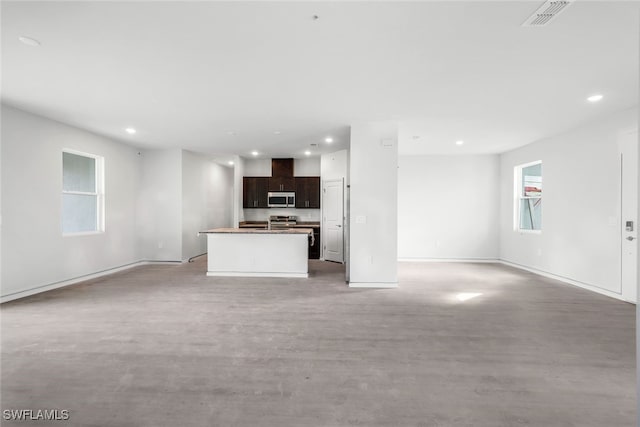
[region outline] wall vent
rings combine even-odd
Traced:
[[[525,27],[535,27],[546,26],[571,4],[575,0],[547,0],[544,4],[529,17],[522,25]]]

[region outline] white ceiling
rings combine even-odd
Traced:
[[[638,1],[576,1],[546,28],[528,28],[520,26],[544,1],[499,2],[95,2],[2,2],[2,102],[143,147],[180,147],[206,153],[246,155],[255,148],[266,156],[300,156],[315,142],[314,154],[347,146],[351,122],[389,120],[400,123],[400,154],[496,153],[520,146],[591,120],[638,104],[640,9]],[[30,47],[18,41],[19,35],[39,39],[41,47]],[[586,96],[601,92],[605,97],[599,104],[586,103]],[[139,130],[131,137],[123,131],[129,125]],[[329,134],[337,140],[330,146],[322,141]],[[453,143],[461,138],[466,143],[460,147]]]

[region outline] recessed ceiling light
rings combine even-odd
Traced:
[[[312,153],[311,152],[307,150],[308,151],[306,151],[303,153],[308,156]]]
[[[29,37],[21,36],[17,39],[21,42],[26,45],[36,47],[41,45],[41,43],[37,40]]]
[[[254,156],[257,156],[259,154],[257,150],[256,152],[255,150],[250,153]]]
[[[277,130],[273,132],[275,135],[280,135],[282,132],[278,130]]]
[[[229,164],[227,165],[234,165],[234,163],[235,162],[231,161],[226,162]]]
[[[227,131],[227,134],[232,136],[237,134],[236,133],[235,131],[234,131]]]
[[[464,144],[464,141],[460,140],[458,140],[457,142],[456,140],[456,145],[460,146]]]
[[[128,134],[132,135],[136,133],[136,130],[133,128],[131,127],[126,128],[125,130]]]
[[[333,142],[333,138],[331,137],[327,137],[326,139],[325,137],[325,142],[327,143],[331,143]]]
[[[588,97],[587,100],[590,102],[594,103],[599,101],[603,99],[603,95],[599,94],[595,94],[593,95]]]

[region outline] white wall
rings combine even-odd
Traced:
[[[233,197],[234,181],[233,170],[212,161],[203,155],[179,149],[147,150],[143,152],[142,182],[138,209],[139,239],[144,261],[183,261],[206,252],[206,240],[204,236],[199,236],[198,232],[208,229],[231,226],[233,214]]]
[[[349,222],[350,232],[349,268],[350,286],[397,286],[397,167],[398,163],[397,146],[397,125],[388,123],[364,123],[351,126],[349,174],[350,178],[350,215]],[[388,141],[389,147],[383,145],[383,141]]]
[[[400,259],[497,259],[499,255],[499,178],[500,172],[498,155],[460,156],[403,156],[399,157],[398,182],[398,255]]]
[[[321,156],[320,175],[322,180],[325,180],[346,179],[348,175],[348,150],[341,150],[336,152],[324,154]]]
[[[640,369],[637,368],[640,364],[640,304],[636,303],[636,396],[640,396]],[[637,199],[640,200],[640,173],[638,173]],[[640,297],[640,275],[637,276],[637,290],[636,295]],[[640,399],[636,398],[636,414],[640,414]],[[637,250],[636,255],[637,265],[640,265],[640,250]],[[640,110],[636,112],[636,118],[640,124]],[[639,148],[637,159],[640,170],[640,150]],[[638,216],[636,219],[636,224],[640,225],[640,211]]]
[[[3,213],[2,206],[2,184],[4,181],[2,178],[2,170],[4,169],[2,166],[2,140],[4,139],[4,135],[0,135],[0,296],[4,294],[2,286],[2,240],[2,211]],[[5,112],[0,112],[0,129],[3,129],[2,124],[3,117]]]
[[[212,163],[209,168],[206,181],[207,182],[206,225],[206,229],[225,227],[232,227],[233,221],[233,210],[232,205],[233,195],[234,173],[233,168],[227,167]],[[206,236],[202,239],[206,240]]]
[[[204,158],[196,154],[186,150],[182,150],[182,188],[181,192],[182,196],[182,250],[181,257],[183,261],[206,252],[206,240],[205,236],[199,236],[197,232],[207,230],[207,206],[208,186],[209,182],[207,178],[208,169],[211,162]]]
[[[500,258],[509,262],[569,279],[582,284],[614,292],[620,292],[620,162],[618,147],[618,133],[637,126],[638,109],[630,109],[554,137],[548,138],[501,155]],[[513,179],[515,166],[537,160],[542,160],[543,179],[542,234],[527,234],[514,231],[513,217],[514,207],[514,186]]]
[[[206,252],[205,239],[195,234],[202,229],[229,226],[232,219],[233,174],[230,169],[212,162],[196,154],[177,149],[165,150],[139,150],[121,143],[57,122],[3,105],[2,110],[1,183],[2,229],[1,294],[4,299],[11,299],[11,295],[28,293],[64,282],[142,261],[179,261]],[[63,147],[104,157],[105,175],[105,233],[63,237],[61,230],[62,152]]]
[[[141,152],[142,160],[142,179],[138,202],[138,235],[143,259],[154,261],[182,261],[182,209],[181,205],[182,197],[182,149],[169,149],[167,150],[146,150]]]
[[[213,162],[201,155],[183,149],[182,156],[182,261],[207,252],[206,236],[197,233],[208,229],[224,227],[230,227],[232,222],[232,210],[231,197],[233,190],[233,170]]]
[[[134,148],[88,132],[7,106],[2,104],[1,184],[2,228],[2,297],[136,262],[141,258],[136,243],[136,199],[139,189],[141,159]],[[61,231],[62,148],[68,148],[105,157],[105,233],[63,237]]]
[[[4,168],[2,166],[2,142],[4,135],[0,135],[0,296],[4,294],[2,284],[2,280],[3,276],[2,271],[3,271],[2,266],[2,221],[2,212],[3,214],[2,205],[2,196],[1,198],[2,190],[2,184],[4,181],[2,178],[3,175],[2,172]],[[0,111],[0,130],[4,128],[2,125],[4,113]]]
[[[321,157],[310,157],[308,158],[294,159],[294,176],[306,177],[311,176],[321,176]]]
[[[270,177],[272,173],[271,166],[272,167],[271,158],[261,159],[257,159],[243,158],[244,172],[243,176],[252,177]]]

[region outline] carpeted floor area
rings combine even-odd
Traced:
[[[68,409],[69,421],[3,421],[1,425],[130,426],[347,426],[496,427],[527,426],[598,427],[635,426],[635,306],[499,264],[431,263],[399,263],[399,289],[349,289],[344,282],[343,265],[314,261],[310,263],[310,279],[206,278],[206,257],[189,264],[146,266],[4,304],[0,308],[2,324],[1,409]]]

